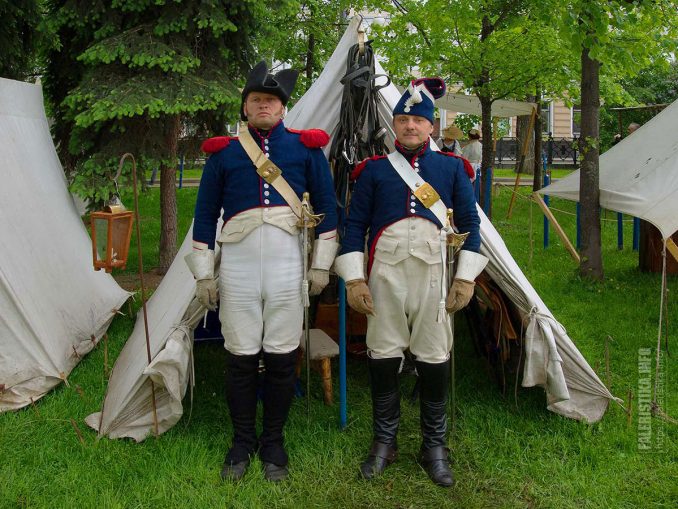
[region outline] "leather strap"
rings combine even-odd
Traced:
[[[439,237],[441,248],[442,278],[440,299],[438,305],[437,322],[442,323],[448,318],[445,308],[445,303],[447,295],[447,271],[452,268],[447,266],[448,259],[447,246],[447,234],[453,232],[451,220],[448,216],[448,211],[437,192],[431,185],[424,181],[412,167],[405,157],[396,150],[388,155],[389,161],[398,174],[413,193],[425,207],[432,211],[442,226]]]
[[[429,462],[442,460],[449,461],[449,448],[442,446],[438,446],[422,451],[421,456],[421,462]]]
[[[239,130],[239,140],[243,148],[254,165],[259,176],[272,186],[284,199],[298,218],[302,219],[302,204],[300,199],[282,175],[282,170],[267,157],[252,137],[246,122],[241,122]]]
[[[389,153],[388,158],[391,164],[402,179],[413,193],[425,207],[432,211],[440,223],[443,229],[447,229],[449,225],[447,219],[447,209],[438,194],[432,186],[423,180],[415,170],[411,166],[404,156],[397,151]]]
[[[383,459],[393,463],[397,455],[397,450],[394,446],[375,441],[373,442],[370,450],[369,455],[370,456]]]

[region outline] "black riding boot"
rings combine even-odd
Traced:
[[[257,385],[259,354],[251,355],[237,355],[227,352],[226,373],[226,397],[233,428],[233,440],[232,445],[226,456],[221,473],[222,479],[238,481],[242,478],[250,462],[250,458],[257,450],[256,425]]]
[[[262,433],[259,440],[260,444],[259,454],[264,466],[264,473],[267,480],[276,482],[286,479],[288,475],[288,457],[284,447],[283,429],[286,422],[294,395],[295,373],[297,350],[283,354],[264,353],[264,360],[265,368],[263,402],[264,408]]]
[[[370,479],[383,473],[386,467],[395,461],[397,454],[397,436],[400,414],[400,394],[398,374],[402,358],[372,359],[368,359],[372,400],[373,422],[373,441],[367,458],[360,466],[360,471],[363,478]]]
[[[433,364],[416,361],[416,365],[420,380],[420,422],[423,439],[420,454],[419,461],[433,482],[439,486],[448,487],[452,486],[454,482],[449,462],[449,450],[447,446],[447,418],[446,409],[448,401],[449,377],[449,362]]]

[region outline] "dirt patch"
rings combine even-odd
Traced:
[[[114,276],[114,278],[120,286],[125,290],[134,292],[140,290],[140,280],[138,274],[119,274]],[[144,282],[147,293],[149,291],[155,290],[165,276],[157,274],[154,270],[144,273]]]

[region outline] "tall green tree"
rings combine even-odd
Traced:
[[[603,279],[604,275],[602,259],[599,188],[599,159],[600,143],[599,130],[600,86],[604,79],[614,82],[636,74],[658,57],[665,58],[677,47],[676,31],[678,26],[678,13],[672,0],[617,0],[607,1],[571,0],[567,2],[555,2],[548,11],[550,15],[558,11],[562,37],[569,41],[572,52],[580,56],[581,81],[581,152],[582,156],[580,176],[581,230],[581,261],[579,271],[582,276],[594,279]]]
[[[36,75],[36,51],[40,38],[39,26],[41,21],[41,14],[38,0],[0,0],[0,77],[18,80],[23,80]]]
[[[482,108],[481,121],[483,144],[482,171],[482,190],[486,189],[487,169],[493,165],[494,153],[491,108],[493,102],[499,99],[521,97],[534,93],[536,82],[550,90],[553,82],[562,80],[563,66],[543,65],[561,53],[555,28],[532,14],[538,2],[529,0],[430,0],[426,2],[400,0],[389,6],[382,5],[390,14],[390,22],[378,31],[377,44],[388,57],[387,68],[397,78],[408,78],[415,73],[442,75],[451,88],[458,87],[477,96]],[[372,5],[378,7],[379,1]]]
[[[183,131],[197,134],[214,129],[224,122],[214,121],[230,111],[234,119],[241,100],[237,80],[244,76],[254,56],[250,41],[260,22],[268,16],[264,0],[186,0],[113,0],[102,2],[53,0],[49,12],[57,38],[56,50],[51,54],[53,61],[74,69],[73,75],[52,68],[51,99],[56,108],[61,108],[60,118],[67,122],[68,151],[74,156],[77,167],[72,188],[78,192],[98,199],[106,198],[110,190],[110,175],[117,166],[114,161],[124,152],[134,153],[142,169],[155,166],[160,168],[161,198],[160,202],[161,232],[159,247],[159,272],[166,272],[176,253],[176,199],[175,182],[178,140]]]

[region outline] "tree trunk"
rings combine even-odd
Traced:
[[[487,169],[492,168],[494,158],[492,124],[491,112],[492,98],[484,96],[479,96],[481,107],[482,154],[481,169],[481,188],[480,193],[481,201],[481,205],[485,210],[485,203],[489,204],[485,212],[490,220],[492,216],[492,201],[491,196],[492,178]],[[486,198],[486,191],[491,195]]]
[[[522,174],[533,174],[534,164],[534,133],[529,131],[530,121],[530,116],[525,115],[517,116],[517,126],[516,139],[517,145],[516,160],[516,164],[513,171],[516,173],[520,170]],[[525,137],[529,136],[527,151],[525,155],[525,159],[521,171],[520,166]],[[534,96],[530,96],[526,96],[526,101],[530,102],[534,102]]]
[[[535,134],[534,151],[533,191],[541,190],[543,179],[542,147],[542,129],[541,106],[541,90],[539,86],[536,87],[535,100],[537,107],[534,129]]]
[[[599,110],[600,106],[599,83],[599,75],[600,63],[590,57],[588,49],[584,47],[581,56],[582,75],[581,80],[581,151],[580,186],[581,222],[581,261],[579,271],[582,276],[597,280],[603,280],[603,270],[601,244],[601,230],[599,188]]]
[[[169,268],[176,254],[177,224],[176,176],[177,148],[181,125],[179,116],[175,115],[167,118],[165,125],[165,142],[167,150],[167,160],[169,164],[162,162],[160,168],[160,194],[161,226],[159,250],[158,274],[165,274]]]

